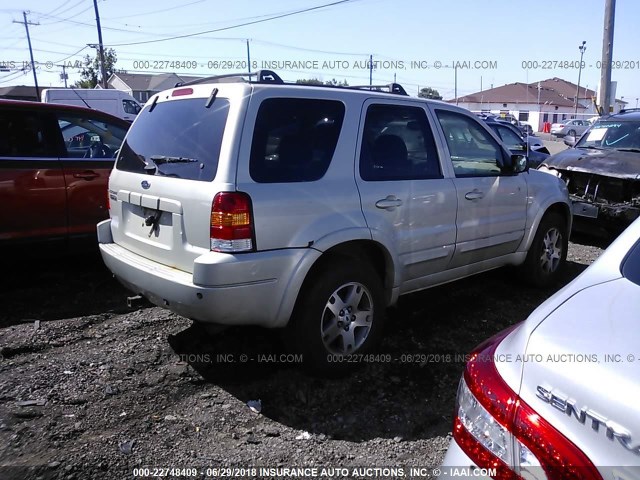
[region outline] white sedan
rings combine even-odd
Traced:
[[[459,386],[452,440],[441,470],[441,480],[457,476],[474,478],[553,479],[640,479],[640,306],[640,218],[618,238],[592,266],[535,310],[527,320],[493,337],[477,347],[466,366]]]

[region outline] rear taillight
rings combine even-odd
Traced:
[[[512,330],[508,330],[484,343],[473,353],[466,367],[459,389],[453,435],[457,443],[479,468],[495,469],[497,479],[603,479],[598,471],[582,451],[550,424],[543,419],[512,390],[501,377],[494,362],[494,355],[499,344]]]
[[[246,193],[238,192],[220,192],[214,196],[211,212],[210,235],[210,247],[212,251],[237,253],[250,251],[254,250],[252,211],[250,198]]]

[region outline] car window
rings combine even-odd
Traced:
[[[271,98],[263,101],[258,110],[252,141],[250,161],[250,174],[253,180],[260,183],[276,183],[305,182],[318,180],[326,173],[334,154],[343,123],[345,108],[341,102],[326,100],[287,98]]]
[[[522,151],[526,150],[522,139],[513,131],[506,127],[498,126],[498,133],[500,137],[503,141],[509,150],[517,150]]]
[[[62,157],[67,158],[114,158],[126,134],[126,130],[121,127],[97,118],[91,118],[84,114],[59,113],[57,116],[61,134],[63,138],[65,149],[62,153]]]
[[[209,108],[205,107],[205,101],[201,98],[191,98],[175,101],[160,102],[146,106],[139,114],[134,126],[130,130],[120,152],[116,165],[117,170],[201,181],[212,181],[216,175],[221,145],[229,110],[229,100],[224,98],[217,98]]]
[[[577,148],[619,149],[631,148],[636,149],[640,148],[640,121],[620,121],[613,119],[597,121],[581,138],[576,145]]]
[[[493,176],[499,175],[501,171],[500,166],[502,162],[502,149],[482,126],[472,118],[466,115],[446,110],[435,109],[437,116],[444,133],[456,177]]]
[[[136,115],[140,112],[141,108],[136,102],[129,100],[124,99],[126,100],[122,100],[124,112],[128,114],[132,114]]]
[[[0,113],[0,156],[13,157],[53,157],[57,155],[47,139],[42,116],[36,112],[21,110],[2,110]]]
[[[442,178],[441,169],[434,138],[423,108],[383,104],[374,104],[367,108],[362,140],[359,167],[361,179],[369,181],[401,180]]]

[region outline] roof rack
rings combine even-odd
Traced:
[[[248,83],[273,84],[285,84],[281,77],[271,70],[260,70],[255,72],[233,73],[200,78],[185,82],[177,82],[174,87],[179,87],[205,83],[221,83],[226,81],[247,82],[244,77],[256,77],[256,80],[249,80]],[[389,93],[408,96],[407,92],[400,84],[394,83],[382,85],[339,86],[329,85],[308,85],[331,88],[339,88],[358,89],[376,91],[383,90],[387,90]],[[306,86],[304,84],[290,83],[286,83],[290,85]]]
[[[366,85],[348,86],[344,88],[361,89],[375,91],[383,89],[388,89],[388,93],[398,94],[401,95],[408,96],[408,95],[404,88],[400,84],[396,83],[392,83],[384,85]]]
[[[242,81],[247,82],[243,77],[257,77],[254,82],[259,83],[284,84],[284,81],[274,72],[270,70],[260,70],[255,72],[250,72],[232,73],[207,77],[200,78],[186,82],[179,82],[175,84],[175,87],[187,86],[204,83],[220,83],[226,80],[233,79],[238,82]]]

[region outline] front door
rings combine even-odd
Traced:
[[[468,265],[514,252],[524,236],[526,217],[527,184],[524,176],[504,172],[505,157],[507,153],[494,138],[485,127],[469,115],[442,108],[434,109],[446,141],[455,175],[454,180],[458,204],[456,249],[451,268]]]

